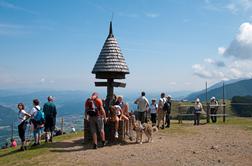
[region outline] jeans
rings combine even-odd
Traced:
[[[211,119],[213,123],[216,123],[217,122],[217,118],[216,113],[217,115],[217,109],[215,108],[211,108],[210,111],[211,115]]]
[[[198,112],[194,113],[194,125],[199,125],[200,121],[200,113],[196,113]]]
[[[36,137],[37,135],[40,139],[41,134],[43,130],[43,128],[38,127],[36,128],[35,128],[33,132],[34,138],[36,141]]]
[[[170,127],[170,114],[167,113],[166,115],[166,119],[167,127]]]
[[[26,128],[27,124],[26,126],[27,122],[25,121],[22,122],[22,123],[18,125],[18,130],[19,136],[21,140],[21,142],[24,142],[25,140],[25,134]]]
[[[151,113],[151,118],[152,124],[156,125],[156,113]]]

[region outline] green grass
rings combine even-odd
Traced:
[[[0,165],[11,165],[19,162],[25,159],[30,159],[33,157],[41,155],[48,153],[50,153],[50,148],[54,146],[54,143],[50,143],[46,144],[42,143],[42,145],[36,147],[30,148],[29,149],[29,150],[21,152],[18,151],[19,147],[15,148],[11,148],[0,150]],[[54,142],[61,142],[65,140],[68,140],[83,136],[83,132],[78,132],[76,133],[68,134],[60,136],[54,137]]]
[[[220,125],[232,125],[244,128],[244,129],[251,130],[252,132],[252,118],[236,117],[226,117],[226,121],[224,124],[222,121],[222,117],[221,120],[219,120],[217,124]]]

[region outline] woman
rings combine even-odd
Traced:
[[[128,104],[123,101],[123,96],[118,96],[116,101],[115,104],[115,105],[119,105],[121,109],[122,114],[120,115],[120,119],[124,120],[125,124],[126,128],[125,126],[126,131],[127,132],[125,132],[128,137],[129,135],[129,110],[128,112],[129,108]]]
[[[156,119],[157,115],[156,117],[157,109],[158,107],[156,103],[156,99],[152,99],[152,102],[150,106],[149,107],[149,111],[151,115],[151,119],[153,127],[155,124],[156,126]]]
[[[33,106],[34,106],[31,111],[31,120],[33,128],[34,142],[34,144],[32,146],[40,145],[41,134],[43,130],[42,130],[44,126],[44,124],[38,124],[36,119],[35,121],[35,118],[39,111],[41,111],[42,113],[41,107],[39,105],[39,101],[38,99],[34,99],[33,102]]]
[[[26,147],[25,138],[25,134],[27,123],[27,119],[32,116],[25,111],[25,107],[23,103],[19,103],[18,106],[19,111],[18,114],[18,122],[19,120],[18,130],[19,136],[21,140],[21,146],[20,150],[22,151],[27,149]]]
[[[203,110],[203,107],[201,103],[200,104],[200,100],[198,97],[195,102],[194,109],[194,125],[199,125],[200,121],[200,115]]]

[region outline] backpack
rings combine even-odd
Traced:
[[[164,111],[167,111],[168,114],[170,114],[171,108],[171,103],[169,101],[165,101],[163,108]]]
[[[98,114],[98,112],[96,106],[94,102],[95,101],[89,98],[87,100],[86,106],[87,106],[86,110],[87,108],[86,112],[87,110],[87,115],[92,116],[97,116]]]
[[[35,107],[37,110],[37,112],[35,116],[34,117],[35,122],[37,125],[41,125],[45,123],[45,119],[44,112],[43,112],[36,107]]]

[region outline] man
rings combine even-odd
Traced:
[[[45,142],[49,142],[48,141],[52,142],[53,136],[53,132],[55,128],[56,120],[57,111],[56,107],[54,103],[54,99],[53,96],[50,96],[47,98],[48,102],[44,104],[43,109],[43,110],[45,117],[45,130],[44,128],[45,134]]]
[[[218,103],[215,97],[212,97],[210,103],[210,107],[211,119],[213,123],[216,123],[217,121],[217,116],[216,116],[218,108]]]
[[[161,129],[165,129],[164,128],[165,119],[164,121],[165,115],[165,110],[163,110],[165,102],[166,102],[165,93],[161,93],[161,96],[159,100],[157,112],[158,114],[158,123],[157,127],[159,128],[162,122],[162,124]]]
[[[105,144],[105,136],[104,127],[104,123],[106,120],[106,114],[104,109],[103,106],[102,100],[99,98],[97,93],[93,93],[91,97],[92,98],[87,99],[87,100],[85,103],[85,117],[89,122],[93,140],[93,149],[97,149],[97,135],[96,131],[98,126],[98,130],[100,133],[102,141],[102,146],[106,145]]]
[[[142,121],[140,122],[143,123],[144,123],[145,118],[144,116],[146,111],[149,106],[149,104],[148,100],[145,96],[145,92],[142,92],[141,95],[142,96],[135,100],[137,101],[133,102],[138,105],[138,120]]]
[[[169,128],[170,126],[170,116],[172,103],[171,102],[171,97],[169,94],[166,98],[166,104],[164,105],[166,113],[166,128]]]

